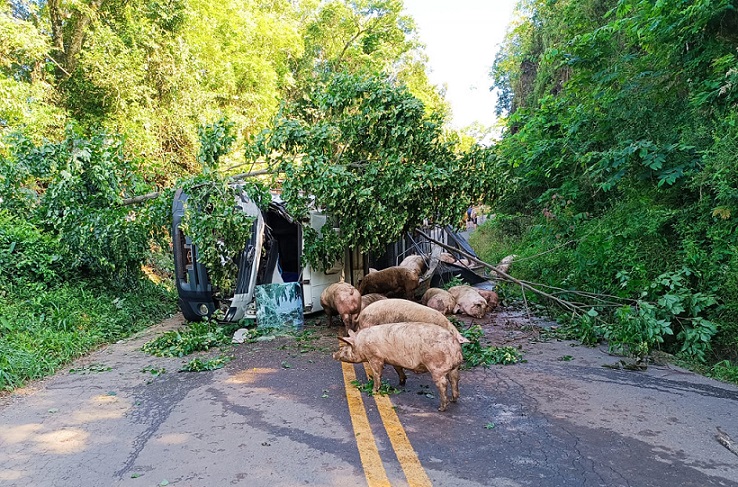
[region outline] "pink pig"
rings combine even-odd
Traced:
[[[495,309],[499,304],[499,298],[498,294],[494,291],[481,289],[477,289],[477,292],[487,301],[488,307],[488,311]]]
[[[409,269],[413,270],[420,276],[424,274],[427,268],[427,265],[424,258],[419,255],[409,255],[398,265],[401,267],[405,267]]]
[[[479,294],[475,288],[465,285],[451,287],[448,292],[456,299],[457,305],[457,309],[470,316],[478,318],[482,318],[486,314],[488,305],[486,299]]]
[[[438,390],[440,398],[439,411],[445,411],[448,405],[447,388],[450,382],[452,393],[451,402],[456,402],[459,397],[458,383],[463,359],[461,346],[456,338],[448,331],[434,324],[415,322],[403,322],[370,327],[357,332],[349,331],[349,336],[338,338],[347,344],[333,354],[333,358],[344,362],[355,363],[368,362],[371,369],[375,394],[379,391],[384,364],[393,365],[400,378],[400,385],[404,385],[406,378],[403,368],[419,373],[429,371]]]
[[[438,288],[429,288],[424,294],[421,300],[422,304],[427,306],[444,314],[444,315],[453,313],[456,307],[456,300],[448,291]]]
[[[414,302],[402,299],[385,299],[368,305],[360,314],[358,320],[358,329],[363,329],[368,327],[390,323],[405,322],[421,322],[434,324],[447,330],[461,343],[469,343],[468,339],[461,335],[457,328],[441,313],[438,311]]]
[[[372,293],[361,296],[362,310],[371,304],[377,301],[387,299],[387,297],[381,294],[375,293]]]
[[[342,320],[347,329],[356,329],[356,323],[362,306],[361,296],[356,288],[350,284],[345,282],[340,282],[329,285],[321,294],[320,302],[328,318],[328,325],[332,324],[332,319],[334,314],[338,314]]]

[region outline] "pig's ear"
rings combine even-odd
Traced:
[[[353,340],[354,339],[356,334],[357,334],[354,330],[350,329],[348,329],[348,333],[349,337]]]
[[[338,337],[340,341],[341,341],[347,344],[352,347],[353,347],[354,343],[354,338],[352,337]],[[350,330],[349,333],[352,333]]]

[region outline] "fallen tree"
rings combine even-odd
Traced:
[[[694,355],[705,352],[703,344],[689,339],[689,333],[714,333],[715,324],[699,316],[690,315],[687,307],[681,307],[681,300],[695,300],[694,296],[681,296],[674,293],[669,287],[670,276],[662,276],[666,289],[659,299],[653,300],[621,298],[616,296],[566,289],[534,283],[516,278],[497,266],[488,263],[467,252],[447,245],[431,237],[418,228],[416,232],[436,244],[492,271],[498,280],[521,287],[523,299],[527,307],[526,292],[531,292],[565,310],[568,314],[568,321],[580,330],[579,337],[584,343],[593,344],[602,339],[607,340],[611,351],[636,357],[636,369],[645,368],[645,359],[652,351],[660,348],[665,342],[665,336],[675,335],[672,329],[673,324],[684,330],[677,337],[683,339],[682,350]],[[712,306],[715,301],[708,296],[701,299],[705,306]],[[578,301],[563,299],[562,295],[577,297]]]

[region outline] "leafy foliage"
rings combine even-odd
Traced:
[[[373,386],[374,388],[374,380],[370,377],[365,383],[359,380],[355,380],[351,381],[352,385],[353,385],[360,391],[365,393],[370,396],[374,396]],[[391,394],[398,394],[403,391],[393,386],[386,380],[382,380],[381,384],[378,390],[378,394],[385,396]]]
[[[336,229],[325,227],[319,235],[306,228],[307,243],[304,253],[309,263],[324,269],[341,256],[346,248],[358,248],[364,251],[376,250],[427,220],[442,224],[455,223],[471,200],[495,194],[495,181],[489,152],[476,148],[460,155],[455,153],[453,145],[444,141],[440,118],[426,113],[423,104],[404,87],[383,78],[340,74],[331,77],[312,91],[308,99],[285,108],[270,129],[265,131],[247,147],[247,161],[265,160],[271,169],[285,175],[282,184],[283,197],[291,213],[303,217],[311,206],[323,210],[333,218]]]
[[[304,52],[293,64],[295,84],[287,90],[286,100],[296,101],[312,90],[314,81],[332,73],[369,74],[379,72],[386,72],[407,85],[409,90],[428,107],[430,112],[448,114],[448,105],[439,92],[430,82],[426,70],[427,58],[418,41],[413,19],[402,13],[403,5],[399,0],[333,0],[319,3],[314,11],[305,9],[304,38]]]
[[[462,351],[464,359],[464,368],[472,368],[481,365],[485,367],[496,364],[501,365],[506,365],[515,364],[522,361],[522,355],[518,349],[508,346],[503,347],[489,346],[483,347],[480,342],[480,338],[485,334],[480,325],[475,325],[465,329],[460,330],[462,335],[470,341],[462,344]]]
[[[101,344],[125,337],[160,319],[173,310],[174,302],[168,290],[141,279],[141,264],[149,258],[148,236],[150,228],[146,214],[123,209],[119,204],[123,196],[139,187],[139,180],[133,173],[132,164],[122,156],[118,142],[99,133],[87,139],[68,131],[68,138],[62,142],[37,144],[22,135],[9,140],[9,152],[0,157],[0,266],[2,304],[0,313],[0,387],[6,389],[18,387],[28,380],[42,377]]]
[[[181,357],[195,352],[204,351],[230,343],[231,336],[226,328],[218,325],[214,320],[202,320],[204,321],[190,323],[185,329],[168,331],[155,339],[147,343],[142,347],[143,351],[152,355],[162,357]]]
[[[54,239],[67,267],[94,274],[121,275],[137,271],[148,252],[149,222],[145,213],[136,212],[121,205],[122,199],[135,194],[146,187],[135,171],[134,163],[123,156],[121,139],[99,133],[85,138],[68,129],[66,139],[58,143],[48,142],[38,145],[20,135],[14,137],[9,156],[0,156],[0,173],[5,176],[0,181],[0,196],[4,206],[23,215]]]
[[[711,367],[708,376],[721,380],[738,384],[738,367],[727,360],[722,360]]]
[[[0,150],[5,149],[4,137],[22,127],[27,134],[34,138],[51,135],[57,135],[64,124],[65,111],[55,103],[55,94],[53,85],[43,78],[51,45],[44,31],[28,19],[15,17],[10,2],[1,2],[0,7],[0,94]]]
[[[447,290],[451,288],[451,287],[458,286],[466,284],[465,283],[462,279],[456,276],[453,276],[448,282],[444,283],[441,287],[442,289]]]
[[[21,282],[42,287],[57,280],[64,271],[61,265],[61,257],[57,241],[26,220],[12,215],[7,210],[0,210],[0,277],[3,281],[16,284]]]
[[[222,355],[209,359],[196,358],[186,363],[180,370],[183,372],[196,372],[216,370],[223,367],[234,358],[233,356]]]
[[[232,290],[238,271],[238,264],[244,251],[244,243],[249,241],[255,217],[245,211],[236,203],[242,200],[243,192],[260,208],[265,209],[270,201],[268,189],[257,181],[243,181],[235,183],[218,170],[218,164],[221,156],[228,153],[234,140],[232,123],[222,119],[212,124],[200,128],[201,146],[198,159],[203,165],[201,174],[186,179],[180,182],[183,192],[188,195],[185,205],[185,212],[181,227],[183,232],[190,237],[197,247],[199,260],[206,266],[211,284],[222,290]]]

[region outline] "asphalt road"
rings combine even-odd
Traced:
[[[438,398],[428,374],[409,374],[405,392],[372,398],[351,385],[352,374],[365,381],[364,367],[338,364],[329,354],[337,347],[337,328],[307,326],[311,340],[297,341],[291,337],[235,346],[230,351],[236,358],[219,371],[177,373],[185,359],[161,359],[141,353],[140,346],[165,330],[181,325],[181,317],[173,318],[137,336],[95,352],[55,376],[0,399],[0,485],[4,487],[193,486],[425,486],[738,486],[738,456],[717,440],[718,428],[730,439],[738,439],[738,388],[670,366],[651,366],[645,371],[616,370],[602,366],[618,362],[602,348],[589,348],[562,341],[543,341],[522,312],[495,311],[482,323],[491,344],[521,346],[526,363],[461,371],[461,399],[444,413],[437,412]],[[384,376],[396,385],[395,371],[388,367]],[[167,373],[150,373],[165,368]]]

